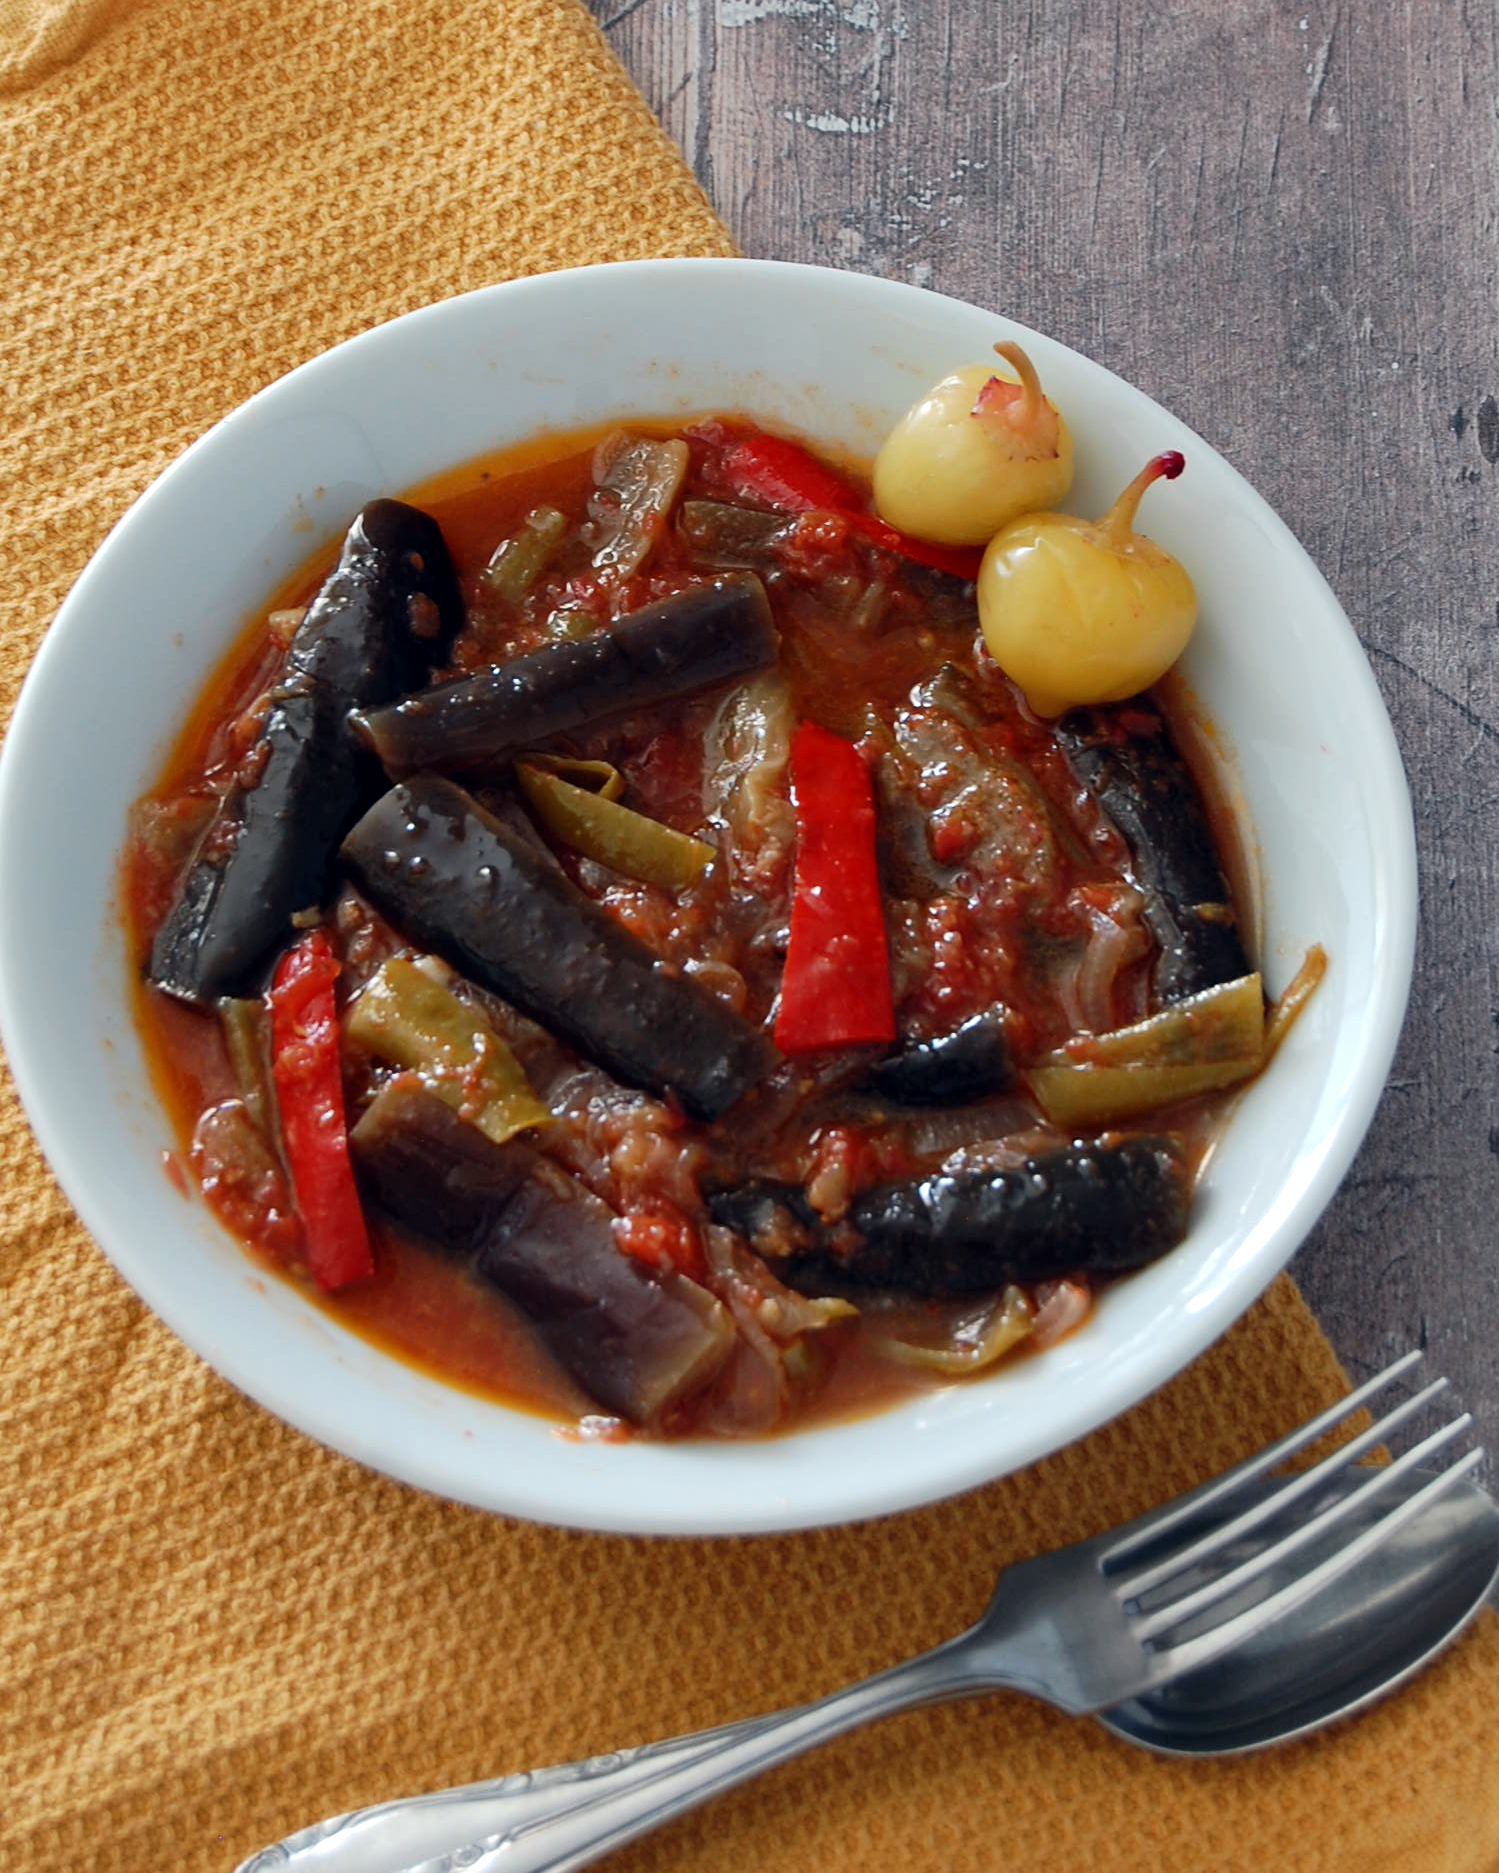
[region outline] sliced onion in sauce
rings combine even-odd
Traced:
[[[1035,1315],[1030,1301],[1021,1289],[1009,1285],[1000,1296],[985,1307],[960,1319],[951,1330],[946,1346],[929,1346],[882,1336],[874,1341],[879,1353],[897,1363],[957,1377],[988,1368],[1032,1334]]]
[[[1141,920],[1143,894],[1124,885],[1117,891],[1112,909],[1088,908],[1092,930],[1077,970],[1074,991],[1081,1026],[1095,1033],[1105,1033],[1115,1025],[1113,990],[1119,971],[1149,952],[1151,939]]]
[[[1328,964],[1327,953],[1321,944],[1314,944],[1308,950],[1300,968],[1280,997],[1272,1004],[1265,1024],[1263,1064],[1269,1063],[1305,1005],[1324,977]]]
[[[709,1285],[732,1308],[737,1297],[750,1311],[758,1329],[783,1348],[807,1332],[815,1332],[858,1314],[858,1308],[844,1297],[810,1297],[785,1286],[762,1259],[732,1231],[711,1226],[703,1232],[704,1249],[710,1272]]]
[[[1033,1349],[1039,1351],[1063,1338],[1086,1318],[1092,1307],[1092,1288],[1083,1278],[1064,1279],[1039,1283],[1035,1291],[1038,1304],[1031,1339]]]

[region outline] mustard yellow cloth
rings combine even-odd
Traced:
[[[1119,1423],[1030,1472],[933,1510],[863,1527],[774,1539],[679,1544],[592,1537],[514,1524],[424,1498],[318,1448],[247,1403],[181,1348],[113,1275],[50,1181],[7,1086],[0,1119],[0,1865],[29,1872],[224,1873],[254,1847],[334,1810],[681,1731],[814,1696],[955,1631],[979,1611],[999,1564],[1132,1515],[1262,1442],[1341,1390],[1337,1362],[1287,1280],[1187,1375]],[[114,519],[183,446],[252,391],[334,341],[414,306],[517,273],[634,255],[731,253],[730,239],[575,0],[0,0],[0,386],[0,723],[56,604]],[[1492,1873],[1499,1865],[1499,1623],[1488,1617],[1438,1669],[1355,1725],[1264,1758],[1189,1766],[1150,1759],[1016,1696],[913,1714],[832,1746],[620,1855],[619,1868],[1078,1873]]]

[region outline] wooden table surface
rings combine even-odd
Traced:
[[[1499,13],[1492,0],[1348,0],[1344,5],[1180,0],[1170,7],[1047,0],[589,0],[605,31],[748,255],[833,265],[916,283],[1002,311],[1076,347],[1167,404],[1227,456],[1287,520],[1331,583],[1361,636],[1392,718],[1414,795],[1423,898],[1412,1004],[1387,1092],[1362,1154],[1292,1268],[1351,1372],[1363,1375],[1413,1343],[1451,1380],[1499,1453],[1499,1162],[1496,847],[1499,843],[1499,574],[1492,543],[1499,474],[1499,239]]]

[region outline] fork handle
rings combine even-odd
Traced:
[[[581,1867],[745,1780],[878,1717],[979,1689],[964,1636],[811,1704],[636,1748],[355,1811],[314,1825],[252,1855],[235,1873],[470,1873],[561,1873]]]

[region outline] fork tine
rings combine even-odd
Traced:
[[[1412,1349],[1340,1401],[1262,1451],[1118,1531],[1120,1538],[1099,1553],[1099,1565],[1107,1570],[1199,1512],[1223,1501],[1244,1485],[1258,1479],[1341,1423],[1347,1416],[1421,1360],[1421,1350]]]
[[[1471,1416],[1466,1412],[1426,1438],[1385,1467],[1368,1471],[1369,1481],[1331,1503],[1249,1558],[1198,1588],[1132,1622],[1135,1637],[1143,1642],[1223,1599],[1322,1536],[1356,1511],[1367,1509],[1372,1498],[1385,1492],[1394,1482],[1471,1426]]]
[[[1482,1448],[1469,1451],[1451,1468],[1439,1474],[1338,1551],[1272,1595],[1193,1638],[1159,1650],[1160,1678],[1173,1678],[1206,1663],[1253,1636],[1352,1569],[1431,1505],[1432,1501],[1481,1465],[1484,1455]],[[1391,1468],[1374,1473],[1381,1477],[1390,1475]]]
[[[1441,1376],[1419,1392],[1400,1402],[1382,1417],[1312,1467],[1287,1479],[1278,1489],[1226,1523],[1218,1524],[1194,1541],[1140,1571],[1115,1582],[1114,1591],[1121,1600],[1135,1599],[1177,1574],[1217,1553],[1320,1487],[1331,1476],[1383,1441],[1395,1428],[1420,1411],[1448,1387],[1448,1380]]]

